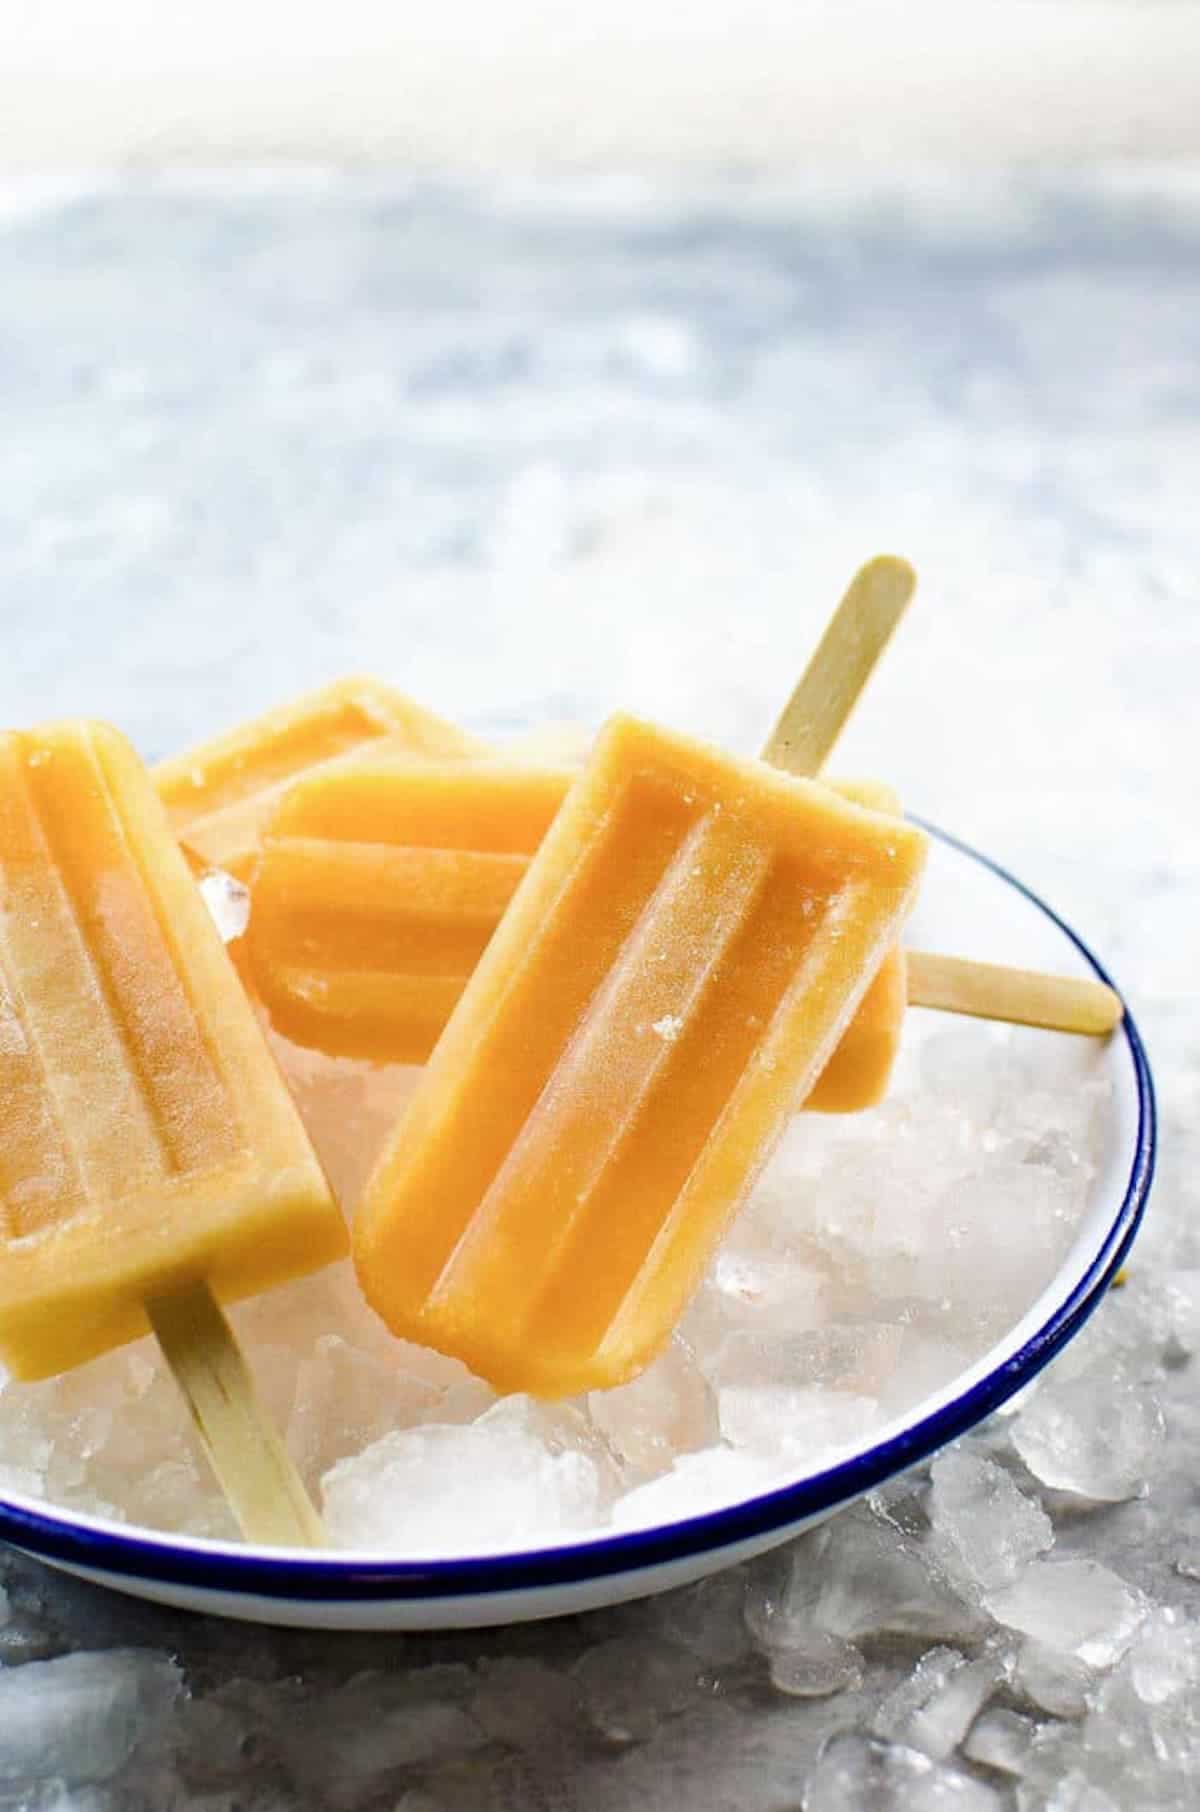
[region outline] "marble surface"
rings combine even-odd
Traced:
[[[1167,1419],[1125,1501],[1100,1505],[1038,1486],[999,1425],[972,1441],[1053,1514],[1057,1556],[1098,1560],[1123,1581],[1144,1630],[1135,1657],[1087,1683],[1104,1723],[1046,1711],[1006,1679],[992,1705],[1037,1722],[1042,1745],[1023,1777],[907,1741],[880,1760],[881,1705],[932,1645],[930,1633],[881,1627],[864,1642],[865,1679],[840,1695],[804,1699],[774,1683],[762,1627],[777,1576],[752,1567],[691,1594],[540,1628],[400,1640],[264,1632],[162,1612],[71,1584],[5,1552],[0,1686],[19,1665],[116,1648],[139,1651],[99,1781],[53,1746],[80,1699],[48,1677],[44,1758],[0,1778],[0,1806],[568,1808],[850,1806],[831,1770],[871,1767],[871,1804],[1095,1809],[1189,1805],[1200,1742],[1200,1507],[1195,1484],[1200,1085],[1196,684],[1200,366],[1200,169],[1178,166],[987,178],[926,177],[871,191],[816,180],[790,190],[608,179],[471,189],[378,176],[115,178],[0,193],[0,713],[5,722],[82,710],[112,716],[153,756],[342,669],[375,669],[486,734],[628,704],[750,748],[850,567],[881,545],[908,553],[922,573],[921,600],[845,741],[844,768],[888,772],[912,806],[994,854],[1039,888],[1111,962],[1143,1024],[1164,1120],[1160,1173],[1129,1286],[1097,1319],[1090,1388],[1130,1384]],[[1148,1630],[1191,1657],[1143,1697]],[[956,1639],[971,1659],[1007,1637],[986,1624]],[[920,1478],[904,1515],[923,1516]]]

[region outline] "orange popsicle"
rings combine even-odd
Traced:
[[[209,1344],[223,1340],[208,1292],[232,1300],[318,1268],[346,1251],[345,1226],[144,768],[123,738],[102,724],[70,723],[0,736],[0,1066],[6,1107],[0,1138],[0,1357],[20,1379],[58,1372],[155,1328],[185,1366],[196,1354],[182,1323],[204,1321]],[[285,1510],[280,1525],[269,1503],[258,1530],[284,1529],[280,1539],[306,1539]],[[277,1469],[262,1487],[268,1496],[293,1485]]]
[[[572,771],[500,763],[399,761],[375,752],[297,782],[285,795],[263,833],[245,955],[253,985],[275,1028],[293,1041],[336,1055],[409,1063],[425,1062],[575,775]],[[903,956],[891,951],[805,1105],[826,1111],[856,1111],[883,1098],[897,1048],[905,1009]],[[899,814],[898,799],[879,783],[831,782],[849,800]]]
[[[201,746],[156,765],[154,779],[178,837],[201,866],[221,868],[245,881],[257,851],[260,827],[285,789],[300,775],[386,742],[391,748],[419,755],[450,757],[486,753],[484,744],[370,676],[345,677],[265,714]]]
[[[275,1029],[291,1040],[332,1054],[406,1063],[425,1062],[572,781],[571,772],[493,762],[396,760],[381,751],[309,777],[288,790],[265,830],[245,942],[247,970]]]
[[[922,832],[844,801],[819,784],[790,778],[623,716],[611,721],[554,822],[477,967],[366,1190],[354,1230],[355,1263],[366,1295],[394,1332],[459,1356],[497,1387],[557,1395],[616,1384],[636,1373],[663,1343],[789,1115],[809,1093],[855,1013],[914,900],[926,850]]]

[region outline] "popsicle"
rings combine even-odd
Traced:
[[[200,866],[219,868],[244,881],[257,853],[260,827],[284,790],[299,776],[385,743],[395,751],[449,758],[486,752],[484,744],[386,685],[368,676],[349,676],[270,711],[201,746],[156,765],[154,779],[176,834]]]
[[[186,1394],[215,1468],[247,1533],[266,1540],[317,1542],[320,1527],[282,1448],[261,1412],[218,1306],[328,1264],[348,1247],[344,1223],[144,768],[121,735],[100,723],[74,722],[0,735],[0,1067],[6,1109],[0,1136],[0,1357],[19,1380],[63,1371],[154,1328]]]
[[[619,1383],[635,1374],[663,1344],[786,1121],[810,1090],[852,1018],[915,899],[927,843],[916,827],[841,800],[830,790],[625,717],[612,719],[550,828],[465,990],[367,1187],[353,1230],[355,1265],[366,1296],[394,1332],[457,1356],[499,1388],[555,1396]],[[845,632],[823,643],[767,752],[816,770],[913,589],[909,568],[884,559],[860,572],[838,614]]]
[[[392,759],[382,750],[300,781],[286,793],[264,832],[244,956],[252,983],[276,1030],[296,1042],[336,1055],[415,1064],[426,1060],[575,776],[573,771],[495,762],[419,762]],[[898,948],[889,954],[805,1105],[827,1111],[854,1111],[883,1097],[897,1046],[905,1008],[903,955]],[[892,790],[876,782],[830,782],[850,800],[899,815],[899,802]]]
[[[331,1054],[406,1063],[424,1063],[575,776],[571,771],[501,762],[398,760],[381,751],[300,781],[286,793],[264,832],[261,858],[254,876],[244,958],[255,992],[284,1037]]]

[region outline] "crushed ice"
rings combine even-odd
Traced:
[[[234,1311],[261,1384],[340,1546],[399,1552],[478,1552],[644,1525],[711,1508],[834,1463],[969,1365],[1023,1313],[1065,1253],[1093,1174],[1105,1104],[1072,1041],[969,1025],[923,1024],[916,1015],[889,1099],[870,1115],[797,1117],[666,1352],[633,1384],[552,1408],[500,1399],[452,1360],[393,1340],[362,1302],[346,1265],[266,1295]],[[42,1385],[0,1391],[0,1454],[8,1487],[84,1510],[202,1535],[229,1533],[225,1511],[194,1455],[170,1382],[146,1342]],[[1047,1383],[1013,1424],[1015,1451],[1047,1483],[1108,1499],[1134,1493],[1160,1428],[1143,1380],[1123,1377],[1097,1439],[1084,1412],[1094,1392],[1084,1343],[1081,1367]],[[934,1549],[942,1577],[977,1602],[1008,1587],[1051,1539],[1045,1512],[994,1462],[962,1453],[943,1456],[933,1468]],[[274,1041],[325,1165],[349,1208],[414,1072],[323,1058]],[[777,1662],[803,1692],[807,1661]]]

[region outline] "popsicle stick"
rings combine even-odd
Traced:
[[[888,644],[915,590],[916,578],[907,561],[886,555],[874,558],[859,570],[830,620],[818,646],[762,751],[762,760],[798,776],[815,776],[821,770],[875,665]],[[1123,1016],[1119,997],[1103,984],[920,952],[908,951],[908,1003],[956,1013],[1093,1036],[1107,1035]]]
[[[206,1283],[198,1282],[146,1303],[146,1310],[165,1357],[190,1410],[207,1457],[246,1539],[259,1544],[310,1547],[327,1545],[321,1521],[279,1435],[258,1398],[249,1369],[225,1317]]]
[[[889,642],[915,590],[916,576],[906,561],[885,554],[872,559],[856,573],[762,751],[762,760],[796,776],[815,776],[822,768],[876,663]]]
[[[1121,1001],[1112,989],[1099,982],[1046,974],[909,949],[906,954],[908,1003],[955,1013],[1091,1036],[1105,1036],[1119,1023],[1124,1013]]]

